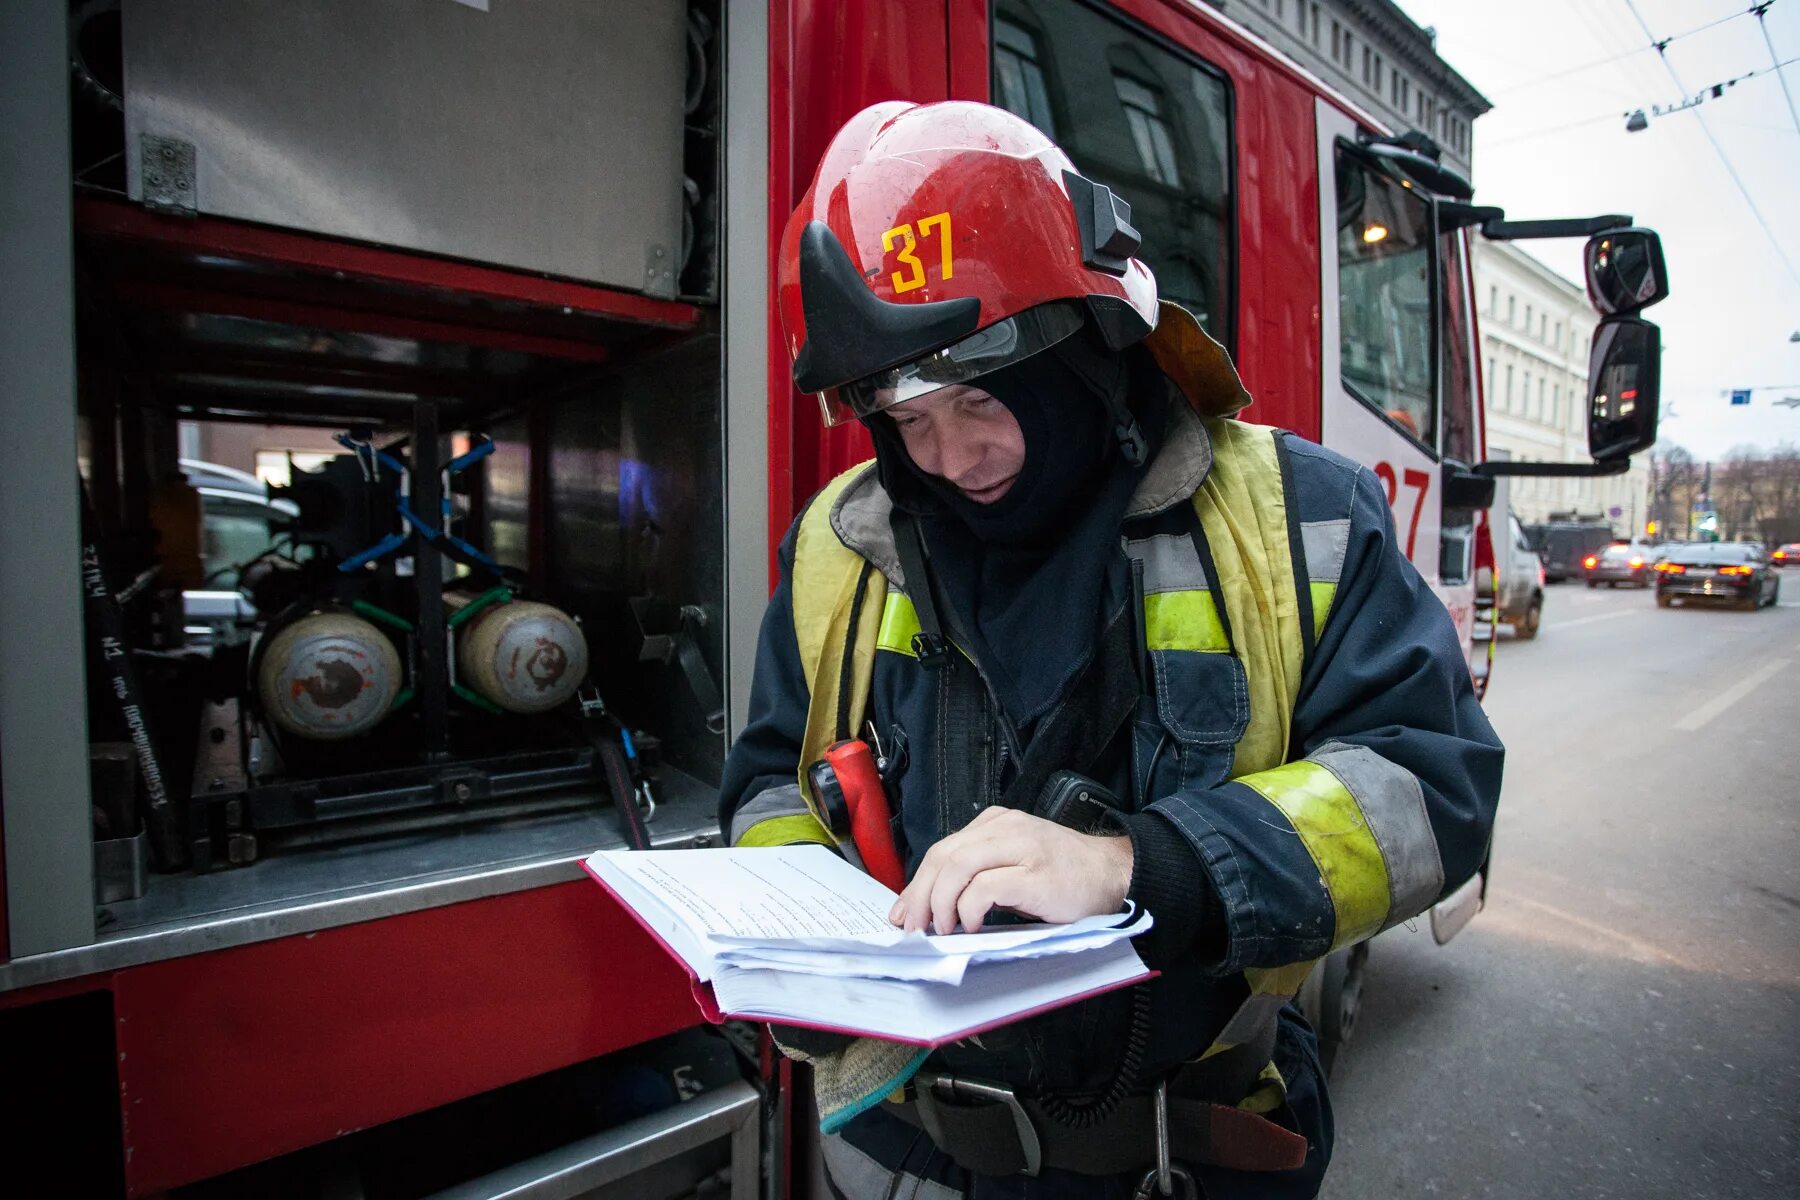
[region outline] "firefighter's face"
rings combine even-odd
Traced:
[[[886,409],[918,469],[946,480],[974,502],[988,504],[1000,500],[1011,489],[1025,462],[1025,439],[1019,423],[1005,405],[984,390],[968,385],[952,385]]]

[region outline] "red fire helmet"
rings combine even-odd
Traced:
[[[827,425],[862,416],[943,386],[971,380],[1043,350],[1091,321],[1108,346],[1119,350],[1147,336],[1159,319],[1154,277],[1134,254],[1140,244],[1126,204],[1104,186],[1081,177],[1066,154],[1030,123],[1005,110],[969,101],[920,104],[897,101],[867,107],[836,133],[784,233],[779,254],[778,299],[798,389],[819,394]]]

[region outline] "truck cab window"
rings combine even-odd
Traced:
[[[1433,388],[1431,279],[1432,261],[1430,212],[1424,200],[1341,147],[1336,162],[1341,369],[1344,388],[1435,454],[1438,434]]]
[[[1443,456],[1470,465],[1479,460],[1476,441],[1475,389],[1471,368],[1475,364],[1466,244],[1461,231],[1440,236],[1440,347],[1443,424]]]
[[[1230,348],[1234,345],[1235,289],[1232,248],[1234,203],[1230,89],[1223,75],[1120,19],[1077,0],[995,0],[993,11],[993,103],[1027,119],[1058,141],[1082,173],[1106,185],[1131,205],[1131,218],[1144,239],[1139,255],[1156,275],[1160,295],[1194,312],[1211,335]]]

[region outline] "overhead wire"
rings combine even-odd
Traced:
[[[1699,98],[1710,92],[1716,97],[1722,94],[1724,90],[1749,79],[1774,72],[1778,74],[1781,68],[1800,61],[1799,58],[1776,62],[1771,68],[1758,68],[1737,76],[1708,85],[1691,96],[1684,91],[1682,103],[1669,106],[1655,106],[1651,108],[1652,115],[1664,115],[1698,106]],[[1623,114],[1607,112],[1515,135],[1490,143],[1484,143],[1483,148],[1489,150],[1512,143],[1531,139],[1614,119]]]
[[[1745,16],[1755,15],[1761,21],[1765,12],[1778,0],[1767,1],[1738,12],[1734,12],[1670,37],[1603,58],[1594,60],[1499,89],[1492,93],[1496,97],[1510,94],[1596,68],[1618,62],[1652,50],[1660,51],[1668,45]]]
[[[1696,118],[1724,168],[1738,189],[1746,204],[1796,285],[1800,285],[1800,274],[1782,246],[1726,152],[1707,122],[1703,112],[1696,111]],[[1692,98],[1669,59],[1665,48],[1658,48],[1658,58],[1686,101]],[[1654,44],[1658,41],[1646,23],[1633,0],[1622,0],[1646,37]]]
[[[1773,0],[1759,5],[1752,10],[1756,15],[1759,27],[1768,49],[1790,113],[1796,132],[1800,134],[1800,111],[1796,110],[1794,98],[1784,75],[1766,23],[1766,13]]]

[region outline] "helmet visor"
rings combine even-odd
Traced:
[[[1084,322],[1082,307],[1077,303],[1056,302],[1035,307],[983,329],[934,353],[818,394],[827,427],[869,417],[888,408],[950,386],[973,382],[982,376],[1020,362],[1071,336]]]

